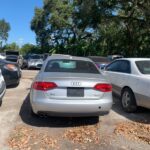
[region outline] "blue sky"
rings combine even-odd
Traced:
[[[19,44],[20,46],[26,43],[29,43],[36,44],[35,35],[30,29],[30,23],[33,17],[34,13],[34,8],[37,7],[42,7],[43,1],[44,0],[0,0],[0,19],[4,19],[8,22],[9,22],[11,27],[11,31],[9,33],[9,37],[7,43],[15,42]]]

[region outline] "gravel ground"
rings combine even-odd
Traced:
[[[150,145],[149,141],[150,139],[150,116],[150,110],[140,108],[137,113],[129,114],[123,112],[120,105],[118,98],[114,97],[114,104],[110,114],[102,117],[74,118],[45,117],[39,118],[31,116],[30,111],[29,96],[29,92],[32,81],[38,71],[24,70],[22,79],[19,86],[16,88],[12,88],[8,89],[4,98],[2,106],[0,109],[1,116],[0,117],[0,150],[10,149],[21,150],[53,150],[57,149],[66,150],[99,150],[97,149],[104,150],[150,150]]]

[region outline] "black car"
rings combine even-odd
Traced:
[[[0,68],[3,76],[6,83],[6,86],[17,86],[19,84],[21,76],[21,70],[17,63],[10,62],[5,60],[0,59]]]

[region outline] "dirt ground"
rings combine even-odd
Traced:
[[[0,108],[0,150],[12,150],[10,149],[19,150],[60,150],[99,150],[150,150],[150,110],[140,108],[137,113],[130,114],[123,112],[119,102],[119,98],[114,97],[114,104],[111,111],[110,111],[109,115],[99,117],[77,118],[70,118],[48,117],[34,117],[30,114],[29,93],[31,84],[34,78],[38,71],[24,70],[22,79],[19,86],[15,88],[8,88],[5,97],[4,97],[2,106]]]

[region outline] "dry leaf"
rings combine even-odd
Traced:
[[[123,122],[118,124],[117,125],[117,126],[114,132],[115,132],[115,134],[123,135],[124,136],[129,139],[141,141],[148,143],[150,146],[150,125],[148,124],[133,122]]]

